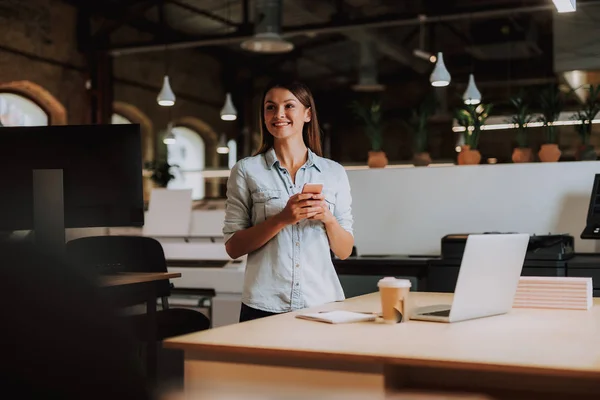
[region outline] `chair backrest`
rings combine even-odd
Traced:
[[[100,274],[122,272],[167,272],[167,267],[164,252],[161,244],[155,239],[149,237],[133,236],[94,236],[75,239],[68,242],[66,246],[66,255],[70,263],[78,267],[91,269]],[[172,289],[168,280],[157,282],[157,297],[166,297],[170,295]]]

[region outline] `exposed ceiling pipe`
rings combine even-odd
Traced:
[[[423,20],[418,17],[406,19],[393,16],[357,19],[353,21],[336,24],[330,22],[304,25],[297,27],[289,27],[282,33],[280,37],[288,38],[300,35],[311,34],[322,34],[341,33],[353,30],[376,29],[388,27],[417,25],[423,23],[436,23],[468,19],[472,20],[477,19],[493,18],[501,16],[554,10],[554,4],[533,6],[510,9],[503,9],[435,16],[426,16]],[[172,43],[167,46],[172,50],[206,46],[227,45],[249,39],[253,36],[236,33]],[[164,44],[151,44],[117,47],[109,50],[110,55],[117,56],[139,53],[164,51]],[[580,4],[581,8],[592,2]]]
[[[359,70],[359,78],[358,83],[352,86],[352,89],[356,91],[367,92],[376,92],[383,91],[386,87],[378,82],[378,70],[376,56],[376,48],[372,42],[367,38],[361,38],[358,42],[360,47]]]

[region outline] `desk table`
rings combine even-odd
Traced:
[[[131,285],[141,288],[142,299],[146,304],[147,322],[148,340],[146,344],[146,368],[147,376],[150,382],[155,383],[157,378],[157,358],[156,335],[156,309],[157,297],[156,282],[181,277],[181,273],[159,272],[161,273],[145,272],[137,272],[135,273],[127,272],[101,276],[99,280],[99,286],[106,288],[113,288]]]
[[[362,312],[380,312],[379,294],[374,293],[317,307],[168,339],[164,343],[165,347],[183,349],[185,353],[185,389],[257,391],[296,393],[300,390],[313,394],[325,391],[361,393],[368,393],[368,399],[381,398],[400,389],[421,389],[479,393],[503,399],[572,399],[597,398],[600,391],[600,299],[595,299],[595,306],[589,311],[534,309],[514,309],[508,314],[449,324],[417,321],[391,325],[373,322],[333,325],[294,318],[297,313],[340,309]],[[411,296],[412,307],[450,303],[452,294],[413,292]]]

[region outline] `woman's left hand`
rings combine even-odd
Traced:
[[[308,219],[320,220],[326,225],[336,220],[329,208],[324,198],[324,195],[321,194],[313,196],[313,200],[319,200],[319,204],[313,207],[320,207],[321,210],[317,212],[318,213],[311,218]]]

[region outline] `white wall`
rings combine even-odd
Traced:
[[[584,227],[595,174],[600,172],[600,161],[586,162],[534,163],[462,166],[349,170],[348,174],[352,190],[355,240],[358,254],[392,254],[439,255],[442,236],[452,233],[474,233],[492,231],[529,233],[533,234],[568,233],[575,237],[575,252],[595,252],[596,241],[578,239]]]

